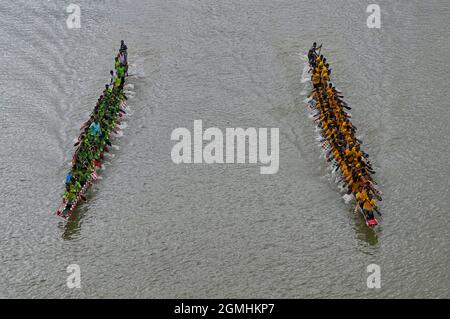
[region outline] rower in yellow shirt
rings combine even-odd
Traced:
[[[365,187],[363,187],[360,191],[356,193],[356,197],[355,195],[357,201],[362,204],[363,203],[368,199],[368,196],[367,191]]]
[[[373,211],[376,207],[377,204],[375,199],[371,198],[367,198],[364,202],[363,206],[363,210],[366,214],[368,217],[368,219],[372,219],[374,218]]]
[[[311,77],[311,79],[313,83],[314,88],[318,88],[320,84],[320,75],[317,73],[313,73]]]
[[[321,76],[322,80],[323,83],[327,82],[329,78],[329,71],[324,65],[324,67],[321,72]]]

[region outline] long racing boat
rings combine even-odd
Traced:
[[[320,53],[322,46],[317,47],[315,42],[308,53],[308,63],[305,67],[303,74],[303,82],[311,83],[311,89],[306,101],[310,111],[310,117],[316,125],[317,140],[322,151],[322,155],[330,164],[331,175],[336,177],[336,182],[344,193],[343,198],[346,203],[354,201],[355,205],[354,211],[361,213],[368,227],[372,228],[380,224],[373,213],[376,212],[381,216],[378,206],[377,201],[381,201],[381,193],[377,188],[372,176],[375,173],[369,160],[369,156],[361,148],[362,141],[356,137],[356,128],[351,121],[351,115],[345,111],[351,109],[343,99],[342,93],[334,87],[330,79],[331,69],[325,57]]]
[[[126,97],[124,93],[125,78],[128,76],[127,49],[122,40],[122,44],[118,54],[115,59],[115,75],[111,70],[111,82],[105,88],[88,120],[82,125],[80,134],[75,144],[76,148],[72,160],[70,172],[66,175],[65,187],[66,187],[61,205],[56,211],[56,215],[66,220],[70,218],[81,201],[86,200],[86,194],[90,188],[99,176],[99,169],[101,168],[105,153],[109,152],[109,147],[114,136],[120,132],[120,123],[125,113]]]

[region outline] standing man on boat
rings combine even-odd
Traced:
[[[308,57],[310,64],[314,65],[314,61],[317,54],[316,50],[321,48],[322,47],[322,43],[319,47],[315,47],[317,46],[316,42],[314,42],[312,48],[310,49],[308,53]]]
[[[124,44],[124,40],[121,40],[121,44],[120,48],[119,53],[123,53],[125,59],[125,63],[127,60],[127,47],[125,43]]]
[[[127,53],[127,47],[123,40],[121,40],[121,45],[119,51],[119,59],[123,67],[124,67],[125,75],[128,76],[128,72]]]

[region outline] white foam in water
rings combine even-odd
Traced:
[[[116,134],[115,132],[115,136],[118,137],[122,137],[123,136],[123,132],[119,130],[119,132],[118,130]]]
[[[301,83],[306,83],[310,81],[310,77],[308,76],[303,76],[301,80]]]
[[[145,59],[143,58],[137,58],[134,62],[129,65],[129,74],[132,75],[137,78],[143,76],[141,77],[145,77],[144,64],[145,66]]]
[[[303,70],[302,75],[303,77],[308,74],[309,68],[309,64],[305,61]]]
[[[117,145],[112,145],[112,148],[116,149],[114,150],[118,150],[121,148]]]
[[[121,130],[125,129],[127,127],[127,123],[126,122],[122,122],[122,123],[117,125],[117,127]]]
[[[308,80],[303,81],[302,79],[302,83],[306,83],[303,88],[302,93],[301,91],[301,95],[306,95],[306,96],[310,95],[307,93],[310,91],[310,87],[308,81]]]
[[[353,197],[353,195],[345,194],[341,197],[343,198],[345,203],[348,204],[352,201]]]

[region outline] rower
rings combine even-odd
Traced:
[[[317,73],[313,73],[311,77],[311,78],[314,88],[319,88],[320,86],[320,75]]]
[[[116,88],[120,87],[121,83],[121,79],[118,75],[115,79],[114,83],[114,87]]]
[[[112,91],[108,84],[105,84],[105,90],[103,92],[105,96]]]
[[[72,173],[72,171],[71,171],[67,174],[65,182],[66,186],[66,189],[68,192],[70,184],[73,176]]]
[[[115,66],[116,72],[120,66],[120,63],[119,58],[117,55],[115,58]]]
[[[374,217],[373,211],[376,206],[376,200],[372,198],[370,196],[364,201],[363,208],[364,212],[367,214],[368,218],[369,219],[373,219]]]
[[[115,70],[117,71],[117,75],[120,79],[121,80],[120,84],[122,85],[123,81],[124,83],[125,71],[125,67],[121,65],[119,65],[119,67]]]
[[[89,132],[93,135],[96,135],[94,136],[100,135],[100,124],[98,122],[96,118],[95,118],[89,128]]]
[[[115,81],[114,71],[112,70],[110,70],[110,84],[108,85],[112,86],[113,86],[113,85]]]

